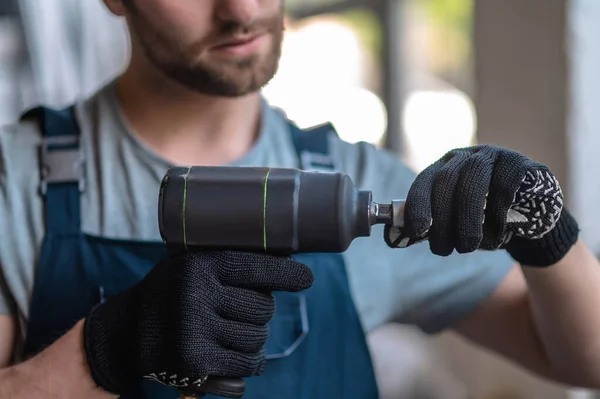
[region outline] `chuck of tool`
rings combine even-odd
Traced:
[[[373,204],[371,191],[357,189],[348,175],[341,173],[317,172],[286,168],[248,167],[222,167],[193,166],[189,167],[175,167],[167,171],[161,185],[159,199],[159,227],[162,238],[171,251],[191,251],[203,249],[229,249],[278,254],[290,254],[304,252],[344,252],[355,238],[369,236],[372,224],[384,222],[388,217]]]

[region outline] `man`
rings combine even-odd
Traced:
[[[486,146],[453,151],[415,178],[395,157],[364,144],[350,145],[327,135],[301,131],[261,99],[258,91],[276,72],[283,29],[282,0],[207,0],[199,2],[104,0],[111,12],[127,19],[132,39],[132,61],[121,76],[88,100],[61,112],[34,110],[0,133],[2,183],[0,195],[2,291],[0,326],[0,397],[175,397],[173,386],[189,392],[203,386],[207,375],[247,377],[246,398],[284,397],[288,398],[377,397],[377,390],[363,334],[389,320],[415,325],[430,334],[449,328],[545,377],[571,385],[600,387],[600,325],[594,309],[600,302],[600,267],[590,252],[578,239],[578,225],[566,209],[551,173],[544,167],[513,151]],[[163,175],[170,166],[187,164],[323,168],[347,172],[359,186],[373,190],[376,201],[407,197],[404,232],[374,229],[372,238],[356,240],[345,254],[310,254],[290,258],[235,252],[207,252],[169,258],[160,242],[156,214],[157,193]],[[302,151],[317,153],[320,165],[302,163]],[[427,234],[429,243],[417,243]]]

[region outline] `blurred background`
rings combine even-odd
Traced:
[[[366,141],[395,152],[418,172],[450,149],[480,143],[498,144],[515,149],[551,166],[564,186],[571,210],[580,221],[585,241],[600,255],[599,207],[600,185],[593,172],[600,170],[600,111],[600,6],[599,0],[287,0],[288,20],[280,71],[264,91],[266,98],[303,127],[332,120],[342,138],[351,142]],[[38,103],[61,106],[88,95],[118,74],[128,59],[127,37],[123,24],[108,13],[100,0],[0,0],[0,124],[14,122],[23,110]],[[540,380],[498,358],[448,333],[430,339],[406,327],[391,325],[378,330],[370,338],[384,399],[525,398],[600,398],[593,392],[567,390]]]

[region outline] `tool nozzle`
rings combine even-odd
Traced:
[[[369,217],[371,225],[380,224],[390,225],[400,228],[404,226],[404,216],[405,200],[394,200],[387,204],[382,204],[374,202],[371,202],[369,213]]]

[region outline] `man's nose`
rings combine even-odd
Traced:
[[[224,21],[235,22],[241,25],[247,26],[253,23],[259,15],[261,0],[217,0],[217,17]]]

